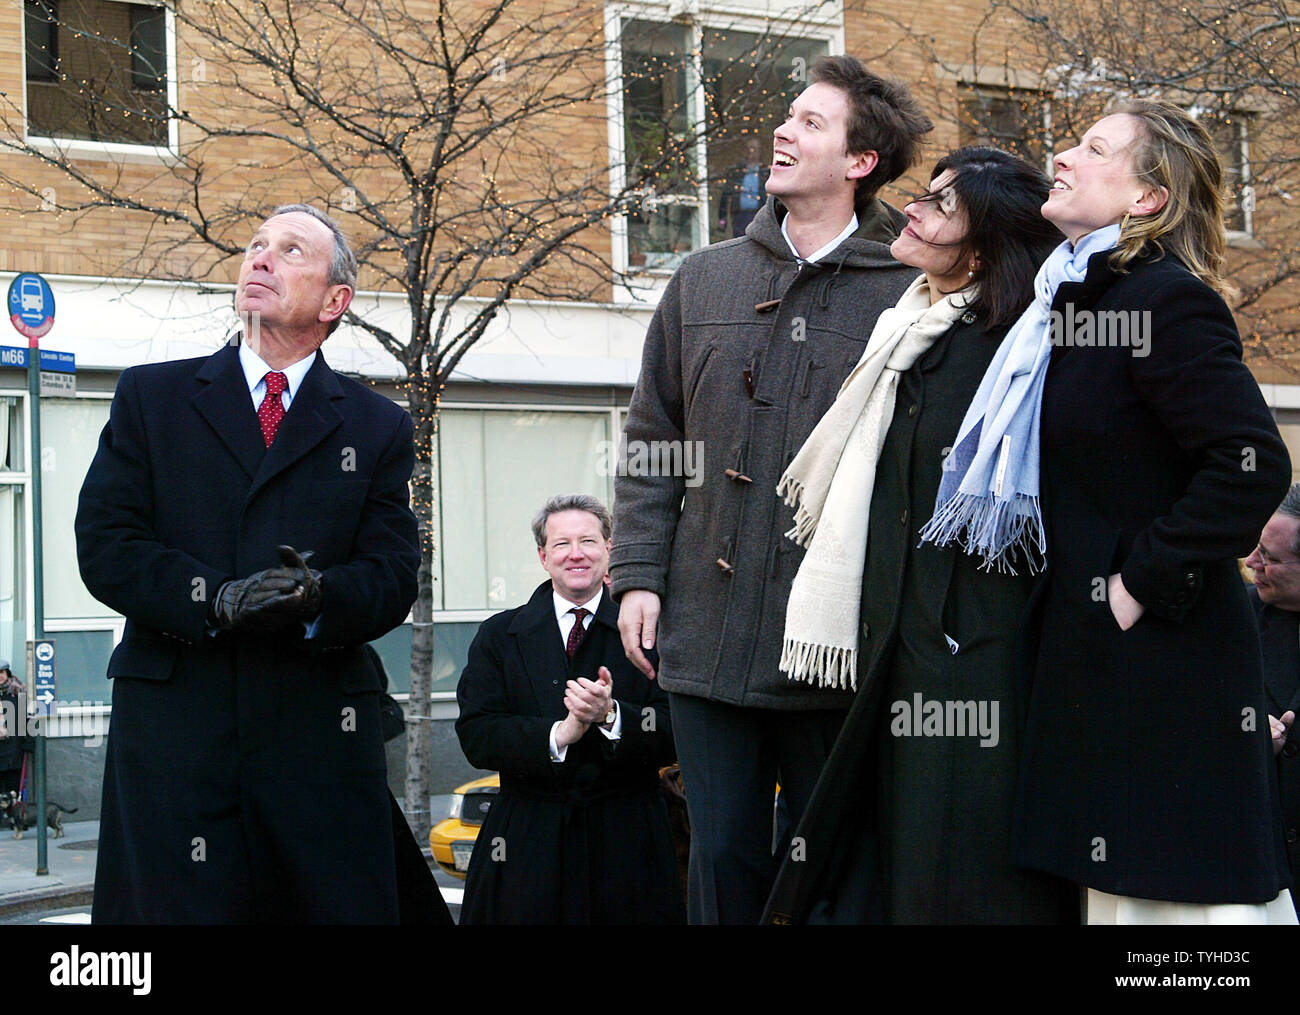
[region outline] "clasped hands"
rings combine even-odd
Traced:
[[[214,626],[223,631],[274,631],[296,622],[310,621],[320,613],[322,603],[321,572],[309,569],[308,562],[313,555],[311,551],[300,554],[290,546],[277,547],[282,566],[262,570],[246,578],[224,582],[217,593],[210,608],[210,618]]]
[[[564,699],[568,714],[556,730],[556,743],[560,748],[574,743],[583,737],[591,725],[601,723],[609,711],[613,698],[612,674],[607,667],[601,666],[598,671],[598,679],[594,681],[584,678],[567,681]]]

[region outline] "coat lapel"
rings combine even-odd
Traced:
[[[250,478],[254,477],[267,453],[244,375],[239,363],[237,346],[227,345],[206,360],[195,375],[201,386],[192,399],[193,404]]]
[[[1288,622],[1289,618],[1279,615],[1277,608],[1260,604],[1258,616],[1260,641],[1264,648],[1264,683],[1269,696],[1272,714],[1279,715],[1289,709],[1296,690],[1297,673],[1287,671],[1295,665],[1299,651],[1295,644],[1297,636],[1296,625]]]
[[[342,417],[332,403],[333,399],[343,397],[339,382],[319,351],[279,427],[272,445],[266,452],[255,474],[249,493],[250,500],[270,480],[302,458],[342,424]]]
[[[525,606],[517,612],[508,629],[508,634],[514,638],[522,664],[537,702],[538,714],[544,717],[564,718],[563,699],[564,685],[568,678],[569,668],[554,612],[551,583],[547,581],[538,588]]]

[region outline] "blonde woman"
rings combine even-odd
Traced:
[[[1288,457],[1258,386],[1241,361],[1241,342],[1224,298],[1223,179],[1214,147],[1204,128],[1177,107],[1144,100],[1123,106],[1091,127],[1077,146],[1055,156],[1056,178],[1042,214],[1066,235],[1068,248],[1087,259],[1080,279],[1060,285],[1052,304],[1058,323],[1041,402],[1041,500],[1049,563],[1021,761],[1013,850],[1016,862],[1067,878],[1084,888],[1088,923],[1295,922],[1281,831],[1268,776],[1272,760],[1257,635],[1235,558],[1249,553],[1291,479]]]

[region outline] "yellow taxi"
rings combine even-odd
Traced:
[[[440,868],[453,877],[465,878],[470,858],[477,835],[485,817],[500,789],[500,779],[497,773],[462,784],[454,789],[448,817],[438,823],[430,830],[429,839],[431,851]]]

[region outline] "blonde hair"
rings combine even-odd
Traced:
[[[1165,101],[1129,100],[1116,107],[1112,113],[1133,116],[1140,124],[1132,155],[1133,173],[1143,186],[1166,189],[1169,198],[1158,212],[1144,216],[1124,216],[1117,248],[1109,260],[1113,269],[1123,271],[1137,258],[1153,253],[1158,257],[1171,253],[1199,278],[1227,300],[1237,292],[1223,274],[1226,245],[1224,219],[1226,200],[1223,169],[1213,142],[1204,126],[1182,109]]]

